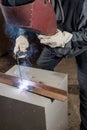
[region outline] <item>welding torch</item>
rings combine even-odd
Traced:
[[[23,66],[27,66],[31,67],[32,65],[29,59],[30,53],[29,51],[24,52],[20,51],[19,50],[16,54],[15,58],[16,58],[17,63],[18,67],[19,75],[21,82],[23,79],[23,77],[20,65],[20,61],[22,58],[23,64]]]

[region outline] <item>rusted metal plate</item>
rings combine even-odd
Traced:
[[[51,86],[49,86],[40,82],[37,82],[28,80],[24,80],[24,78],[21,82],[20,78],[6,74],[0,72],[0,83],[6,84],[12,86],[20,88],[24,88],[24,90],[37,94],[48,97],[54,99],[62,101],[66,101],[67,100],[67,96],[68,96],[66,91],[56,88],[55,88]]]
[[[57,27],[56,18],[54,10],[50,2],[46,1],[48,2],[44,3],[44,0],[35,0],[34,2],[19,6],[6,6],[1,4],[1,9],[6,22],[12,24],[22,27],[26,27],[34,30],[47,35],[54,35],[52,34],[56,33]]]

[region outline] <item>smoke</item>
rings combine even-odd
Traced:
[[[20,59],[20,64],[24,66],[28,66],[31,67],[32,65],[30,61],[31,58],[33,58],[33,56],[37,56],[35,55],[40,53],[40,50],[37,45],[39,43],[35,44],[37,43],[34,43],[33,39],[37,40],[36,39],[37,37],[35,33],[29,30],[30,29],[19,28],[16,26],[9,24],[5,24],[4,29],[5,27],[5,34],[9,37],[12,42],[11,47],[10,45],[9,53],[12,54],[13,54],[13,52],[15,44],[15,40],[18,36],[23,35],[29,40],[29,47],[27,48],[27,52],[26,57],[21,60]]]
[[[35,33],[30,31],[29,29],[20,28],[14,25],[9,24],[5,24],[4,27],[5,33],[14,43],[15,41],[15,40],[18,36],[23,35],[29,40],[30,46],[28,49],[28,56],[31,57],[32,55],[37,53],[38,51],[38,50],[35,44],[31,42],[31,40],[36,38],[37,37]]]
[[[19,30],[19,28],[17,26],[9,24],[5,24],[4,26],[5,34],[12,39],[14,39],[15,40],[18,34]]]
[[[27,28],[21,28],[17,26],[10,24],[5,24],[4,26],[5,34],[10,37],[10,38],[15,40],[19,35],[24,35],[30,42],[33,38],[37,38],[36,34],[34,32]]]

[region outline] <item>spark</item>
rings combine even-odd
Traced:
[[[28,90],[32,91],[32,89],[35,84],[36,83],[30,82],[32,81],[23,80],[21,81],[20,82],[20,83],[18,87],[20,90]]]

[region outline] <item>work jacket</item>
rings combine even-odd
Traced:
[[[59,4],[56,3],[58,2],[53,0],[53,4],[56,12],[56,15],[58,23],[58,27],[60,30],[69,32],[73,34],[73,36],[71,40],[71,41],[68,42],[64,48],[61,48],[57,47],[53,50],[57,53],[55,54],[59,56],[65,56],[69,57],[76,56],[82,53],[87,50],[87,0],[58,0],[59,2]],[[61,9],[60,8],[61,5]],[[62,9],[62,11],[60,10]]]

